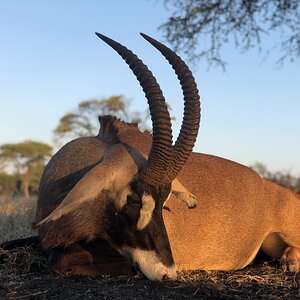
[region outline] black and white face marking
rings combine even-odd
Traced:
[[[171,192],[171,184],[159,186],[153,186],[137,181],[131,182],[131,193],[127,194],[127,198],[122,207],[118,207],[112,200],[107,207],[105,215],[107,218],[107,225],[105,230],[107,235],[125,257],[130,257],[134,266],[138,269],[148,278],[152,280],[161,280],[164,278],[176,279],[177,276],[169,242],[162,215],[162,210],[163,204]]]

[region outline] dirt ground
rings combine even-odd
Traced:
[[[272,299],[300,299],[300,274],[292,274],[284,271],[274,262],[253,264],[243,270],[231,272],[205,271],[181,272],[177,281],[151,282],[145,279],[122,277],[116,278],[105,276],[94,278],[89,277],[59,276],[52,273],[47,266],[44,257],[38,252],[30,248],[22,248],[9,253],[5,252],[5,257],[0,264],[0,299],[123,299],[230,299],[261,299],[265,298]]]

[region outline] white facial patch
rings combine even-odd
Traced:
[[[152,217],[153,211],[155,207],[155,202],[152,196],[150,195],[143,195],[142,198],[142,207],[140,211],[140,216],[137,223],[137,229],[140,230],[144,229],[149,223]]]
[[[166,278],[174,280],[178,279],[177,278],[177,274],[175,265],[165,266],[158,257],[154,251],[137,249],[131,248],[126,246],[122,249],[131,255],[134,264],[138,266],[140,270],[149,280],[160,281]]]

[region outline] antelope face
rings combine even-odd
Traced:
[[[119,208],[113,204],[107,206],[106,215],[108,216],[106,230],[112,242],[116,245],[119,252],[130,260],[135,268],[142,273],[149,279],[154,280],[161,280],[165,278],[176,279],[176,271],[167,234],[162,216],[162,207],[164,202],[171,192],[171,185],[154,186],[138,181],[131,182],[131,192],[127,195],[126,199]]]

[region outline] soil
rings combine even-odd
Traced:
[[[261,299],[265,298],[272,299],[300,299],[300,274],[285,273],[276,262],[262,262],[253,264],[242,270],[229,272],[211,271],[180,272],[177,281],[152,282],[146,279],[102,276],[98,278],[84,277],[64,276],[53,274],[46,264],[44,257],[38,252],[29,248],[24,248],[6,253],[0,264],[0,299],[123,299],[243,299]]]

